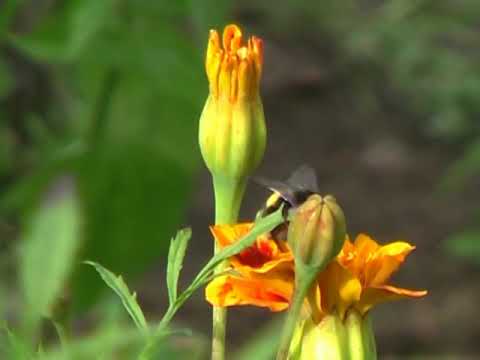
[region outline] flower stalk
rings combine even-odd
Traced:
[[[237,222],[240,208],[246,186],[246,181],[239,180],[220,176],[213,176],[213,182],[215,197],[215,224],[232,224]],[[212,318],[212,360],[223,360],[225,357],[225,344],[227,316],[227,308],[214,306]],[[228,266],[228,262],[223,262],[214,269],[214,274],[218,274],[224,271]],[[215,255],[220,249],[219,244],[215,241],[214,248]]]
[[[211,29],[208,43],[205,63],[210,92],[201,115],[199,130],[199,142],[202,155],[206,165],[212,175],[215,197],[215,224],[236,224],[248,177],[257,167],[263,157],[266,143],[266,129],[262,103],[259,93],[259,84],[263,62],[263,53],[262,40],[253,36],[244,45],[241,30],[235,25],[228,25],[224,30],[221,40],[217,31]],[[225,356],[225,333],[227,317],[226,308],[213,306],[212,360],[223,360]],[[218,266],[215,272],[219,273],[224,271],[228,264],[223,263]],[[215,255],[219,250],[219,245],[215,242]]]

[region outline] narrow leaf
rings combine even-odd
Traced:
[[[147,332],[148,330],[148,326],[143,313],[136,299],[136,293],[131,293],[121,276],[117,276],[99,264],[91,261],[86,261],[85,263],[94,267],[104,281],[120,298],[124,307],[134,322],[138,329]]]
[[[167,275],[167,284],[169,300],[170,305],[174,303],[177,297],[178,285],[178,280],[183,264],[183,262],[187,246],[192,234],[190,228],[186,228],[177,232],[176,236],[171,241],[168,256]]]

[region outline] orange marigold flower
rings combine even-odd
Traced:
[[[285,241],[277,242],[270,238],[268,234],[264,234],[256,239],[253,245],[230,259],[230,263],[238,275],[228,275],[215,278],[206,288],[206,297],[209,302],[216,306],[251,305],[269,308],[273,311],[285,310],[288,306],[293,291],[294,273],[293,255]],[[252,227],[254,223],[247,223],[230,226],[226,225],[211,226],[211,230],[219,246],[224,247],[229,245],[248,233]]]
[[[405,242],[398,241],[381,246],[366,234],[359,234],[354,242],[346,240],[340,254],[319,274],[317,282],[308,298],[308,306],[315,321],[319,321],[326,315],[336,310],[343,319],[348,309],[355,308],[363,315],[378,303],[405,298],[416,298],[425,296],[428,292],[404,289],[388,284],[388,280],[404,261],[406,257],[415,247]],[[249,305],[267,307],[274,311],[281,311],[287,308],[292,297],[294,281],[294,258],[286,242],[277,242],[270,238],[268,234],[264,234],[251,246],[230,260],[231,265],[239,274],[217,277],[207,286],[206,293],[207,300],[212,304],[218,306]],[[218,244],[223,247],[235,242],[249,231],[254,224],[249,223],[230,226],[213,226],[211,230]]]
[[[354,307],[363,315],[375,305],[387,301],[405,298],[416,298],[425,296],[427,291],[417,291],[400,288],[387,284],[388,280],[404,261],[406,257],[415,247],[405,242],[399,241],[382,246],[367,235],[359,234],[353,243],[347,240],[336,260],[329,265],[325,271],[321,273],[318,279],[318,285],[315,296],[315,301],[310,297],[314,317],[320,318],[336,309],[342,318],[350,307]]]

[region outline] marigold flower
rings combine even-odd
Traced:
[[[266,143],[266,129],[262,103],[259,92],[259,85],[262,71],[263,59],[263,49],[262,40],[253,36],[244,45],[241,29],[235,25],[227,25],[224,30],[222,40],[216,30],[211,30],[208,43],[205,66],[209,84],[210,91],[200,119],[199,140],[202,155],[212,174],[232,178],[242,178],[248,176],[258,165],[263,157]]]
[[[353,243],[348,238],[338,256],[318,276],[316,284],[309,295],[306,308],[317,323],[329,314],[337,312],[343,320],[349,308],[365,315],[374,305],[387,301],[405,298],[416,298],[425,296],[428,292],[404,289],[388,284],[388,280],[404,261],[406,257],[415,247],[405,242],[400,241],[381,246],[366,234],[359,234]],[[206,288],[206,298],[212,304],[218,306],[251,305],[267,307],[274,311],[286,310],[292,298],[294,279],[294,262],[292,253],[285,241],[275,242],[267,233],[258,238],[255,244],[230,260],[231,265],[238,275],[221,276],[215,279]],[[250,230],[253,224],[249,223],[230,226],[223,225],[210,228],[218,244],[223,247],[238,240]]]
[[[347,310],[352,307],[356,309],[363,315],[377,304],[387,301],[405,298],[416,298],[425,296],[427,291],[418,291],[405,289],[389,285],[388,281],[392,274],[397,271],[406,258],[416,247],[402,241],[393,242],[383,246],[380,245],[367,235],[359,234],[353,243],[347,240],[336,260],[329,265],[326,270],[319,275],[317,292],[315,302],[310,301],[314,315],[318,319],[336,309],[343,318]]]
[[[253,305],[263,307],[267,307],[272,311],[281,311],[288,308],[293,289],[294,279],[294,268],[293,255],[289,248],[285,241],[275,242],[267,233],[258,238],[253,245],[230,259],[231,266],[239,275],[229,275],[216,277],[206,288],[206,298],[214,306]],[[220,247],[224,247],[236,241],[246,234],[252,227],[254,223],[246,223],[231,226],[225,225],[219,225],[211,227],[211,231]]]

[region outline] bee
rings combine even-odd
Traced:
[[[289,216],[295,211],[297,207],[304,203],[311,195],[319,192],[316,173],[313,168],[307,165],[302,165],[292,173],[290,177],[285,181],[276,181],[263,178],[255,178],[256,182],[272,191],[272,193],[267,199],[262,209],[257,213],[257,217],[264,217],[274,212],[283,206],[283,214],[286,221],[279,225],[271,231],[272,238],[276,240],[281,240],[286,241],[289,221],[288,220]]]

